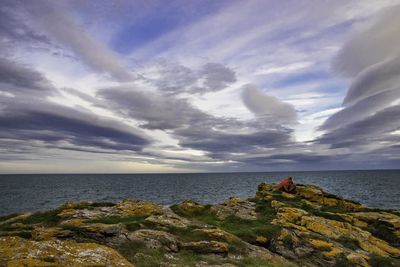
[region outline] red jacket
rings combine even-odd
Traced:
[[[276,186],[276,189],[280,190],[282,188],[286,185],[291,184],[292,182],[289,178],[285,178],[287,179],[284,179],[281,183]]]

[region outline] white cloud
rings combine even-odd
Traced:
[[[311,66],[314,63],[310,62],[295,62],[297,63],[293,63],[282,66],[278,66],[272,65],[261,66],[255,73],[255,75],[267,75],[281,73],[289,73],[304,69]]]

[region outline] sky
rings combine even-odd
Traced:
[[[277,171],[398,168],[400,163],[400,0],[299,0],[293,1],[243,0],[183,0],[45,1],[0,0],[0,173],[104,173]]]

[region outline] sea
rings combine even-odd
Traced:
[[[86,200],[102,202],[114,202],[128,198],[138,198],[152,201],[162,205],[172,205],[187,199],[192,199],[204,204],[222,203],[232,196],[243,198],[254,196],[260,183],[264,182],[269,183],[278,182],[291,175],[294,179],[295,183],[312,184],[322,187],[327,192],[360,202],[371,207],[400,210],[400,170],[353,170],[351,171],[326,171],[292,172],[204,173],[147,174],[24,174],[0,175],[0,215],[5,215],[17,212],[45,210],[55,208],[67,201],[77,201]]]

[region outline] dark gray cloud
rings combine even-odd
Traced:
[[[318,141],[319,143],[330,144],[332,148],[342,148],[351,147],[355,148],[360,145],[379,145],[379,142],[386,142],[390,141],[391,133],[400,129],[400,105],[396,105],[387,108],[375,114],[364,119],[326,133]]]
[[[218,91],[224,89],[228,86],[236,81],[236,76],[234,71],[227,67],[221,64],[217,63],[208,63],[204,65],[200,71],[201,76],[204,81],[204,87],[198,89],[201,93],[209,91]]]
[[[4,142],[24,141],[26,142],[39,141],[46,145],[63,149],[63,145],[69,144],[68,149],[75,146],[82,150],[95,148],[118,151],[124,150],[139,151],[145,146],[150,144],[150,140],[138,130],[118,122],[75,108],[63,106],[51,102],[45,98],[57,90],[41,73],[12,61],[2,58],[0,62],[0,91],[11,93],[14,97],[0,95],[0,139]]]
[[[381,110],[389,104],[395,101],[400,98],[400,87],[396,87],[393,89],[384,91],[368,97],[334,114],[326,120],[320,129],[323,130],[330,130],[338,128],[358,121],[368,117]]]
[[[131,87],[122,87],[118,87],[103,89],[98,92],[99,96],[104,100],[106,107],[115,110],[120,114],[128,118],[138,120],[143,128],[164,130],[179,141],[179,146],[183,148],[187,148],[204,151],[210,157],[216,159],[229,160],[231,153],[241,153],[245,154],[258,149],[269,149],[287,145],[292,142],[291,138],[292,130],[270,121],[263,118],[259,119],[243,121],[233,118],[227,118],[215,117],[191,105],[186,99],[182,99],[172,96],[163,96],[155,92],[143,92]]]
[[[31,46],[38,44],[50,44],[49,40],[44,34],[40,33],[32,28],[27,20],[22,8],[24,4],[22,1],[14,0],[2,0],[0,7],[0,47],[3,46],[3,48],[8,48],[12,47],[16,45],[20,45],[22,42]]]
[[[69,115],[54,114],[36,110],[28,110],[16,112],[4,110],[0,116],[0,130],[1,128],[0,138],[6,139],[35,140],[51,143],[56,142],[65,141],[74,145],[86,147],[95,147],[104,149],[119,150],[129,150],[138,151],[144,146],[149,144],[148,140],[138,134],[112,126],[110,121],[94,118],[88,114],[78,113],[80,119],[69,116],[75,112],[67,108],[62,108],[58,106],[51,107],[56,108],[60,113]]]
[[[41,141],[48,144],[58,145],[56,143],[65,142],[82,148],[91,147],[112,150],[126,150],[139,151],[151,142],[141,133],[125,125],[84,112],[46,102],[37,102],[34,106],[28,103],[15,103],[14,101],[13,105],[3,109],[0,115],[0,138],[3,139],[33,141]],[[19,104],[19,106],[14,105]]]
[[[339,73],[347,77],[352,77],[351,84],[343,103],[344,108],[326,120],[320,129],[326,131],[316,142],[320,144],[328,144],[333,149],[348,149],[359,155],[363,155],[365,159],[374,154],[377,149],[382,150],[386,147],[392,147],[398,144],[398,135],[393,133],[400,128],[400,77],[400,30],[398,26],[400,22],[398,14],[400,6],[387,10],[378,17],[375,23],[362,31],[352,36],[342,48],[334,61],[334,69]],[[385,155],[384,158],[390,158],[390,155]]]
[[[346,77],[354,78],[358,74],[371,66],[381,63],[383,60],[393,58],[393,55],[399,55],[400,39],[400,28],[397,26],[400,25],[400,18],[398,15],[400,12],[400,5],[384,10],[383,12],[376,20],[374,24],[356,34],[353,34],[349,40],[345,43],[339,52],[333,63],[333,69],[338,73]]]
[[[178,128],[196,123],[198,121],[207,120],[212,117],[190,105],[186,100],[177,98],[172,96],[164,96],[155,92],[150,92],[146,93],[126,86],[119,86],[113,88],[103,89],[98,92],[98,96],[105,100],[106,105],[110,108],[127,117],[130,117],[142,121],[142,128],[153,129],[168,130]]]
[[[400,82],[400,52],[399,55],[389,59],[383,58],[381,62],[375,64],[368,67],[357,75],[353,81],[350,87],[344,100],[344,105],[348,106],[364,99],[367,97],[386,90],[393,89],[393,87],[397,87]]]
[[[0,58],[0,91],[7,92],[14,94],[22,94],[25,96],[40,96],[44,94],[54,93],[56,90],[48,80],[40,73],[32,69],[5,58]]]
[[[226,153],[247,153],[258,148],[262,148],[267,149],[285,145],[289,142],[291,131],[265,130],[259,129],[255,132],[240,133],[241,128],[237,128],[232,131],[228,131],[228,129],[218,131],[213,129],[213,125],[204,125],[204,128],[199,125],[195,125],[189,128],[175,131],[174,135],[179,138],[181,146],[205,151],[209,152],[213,157],[218,158],[229,159],[230,156]]]

